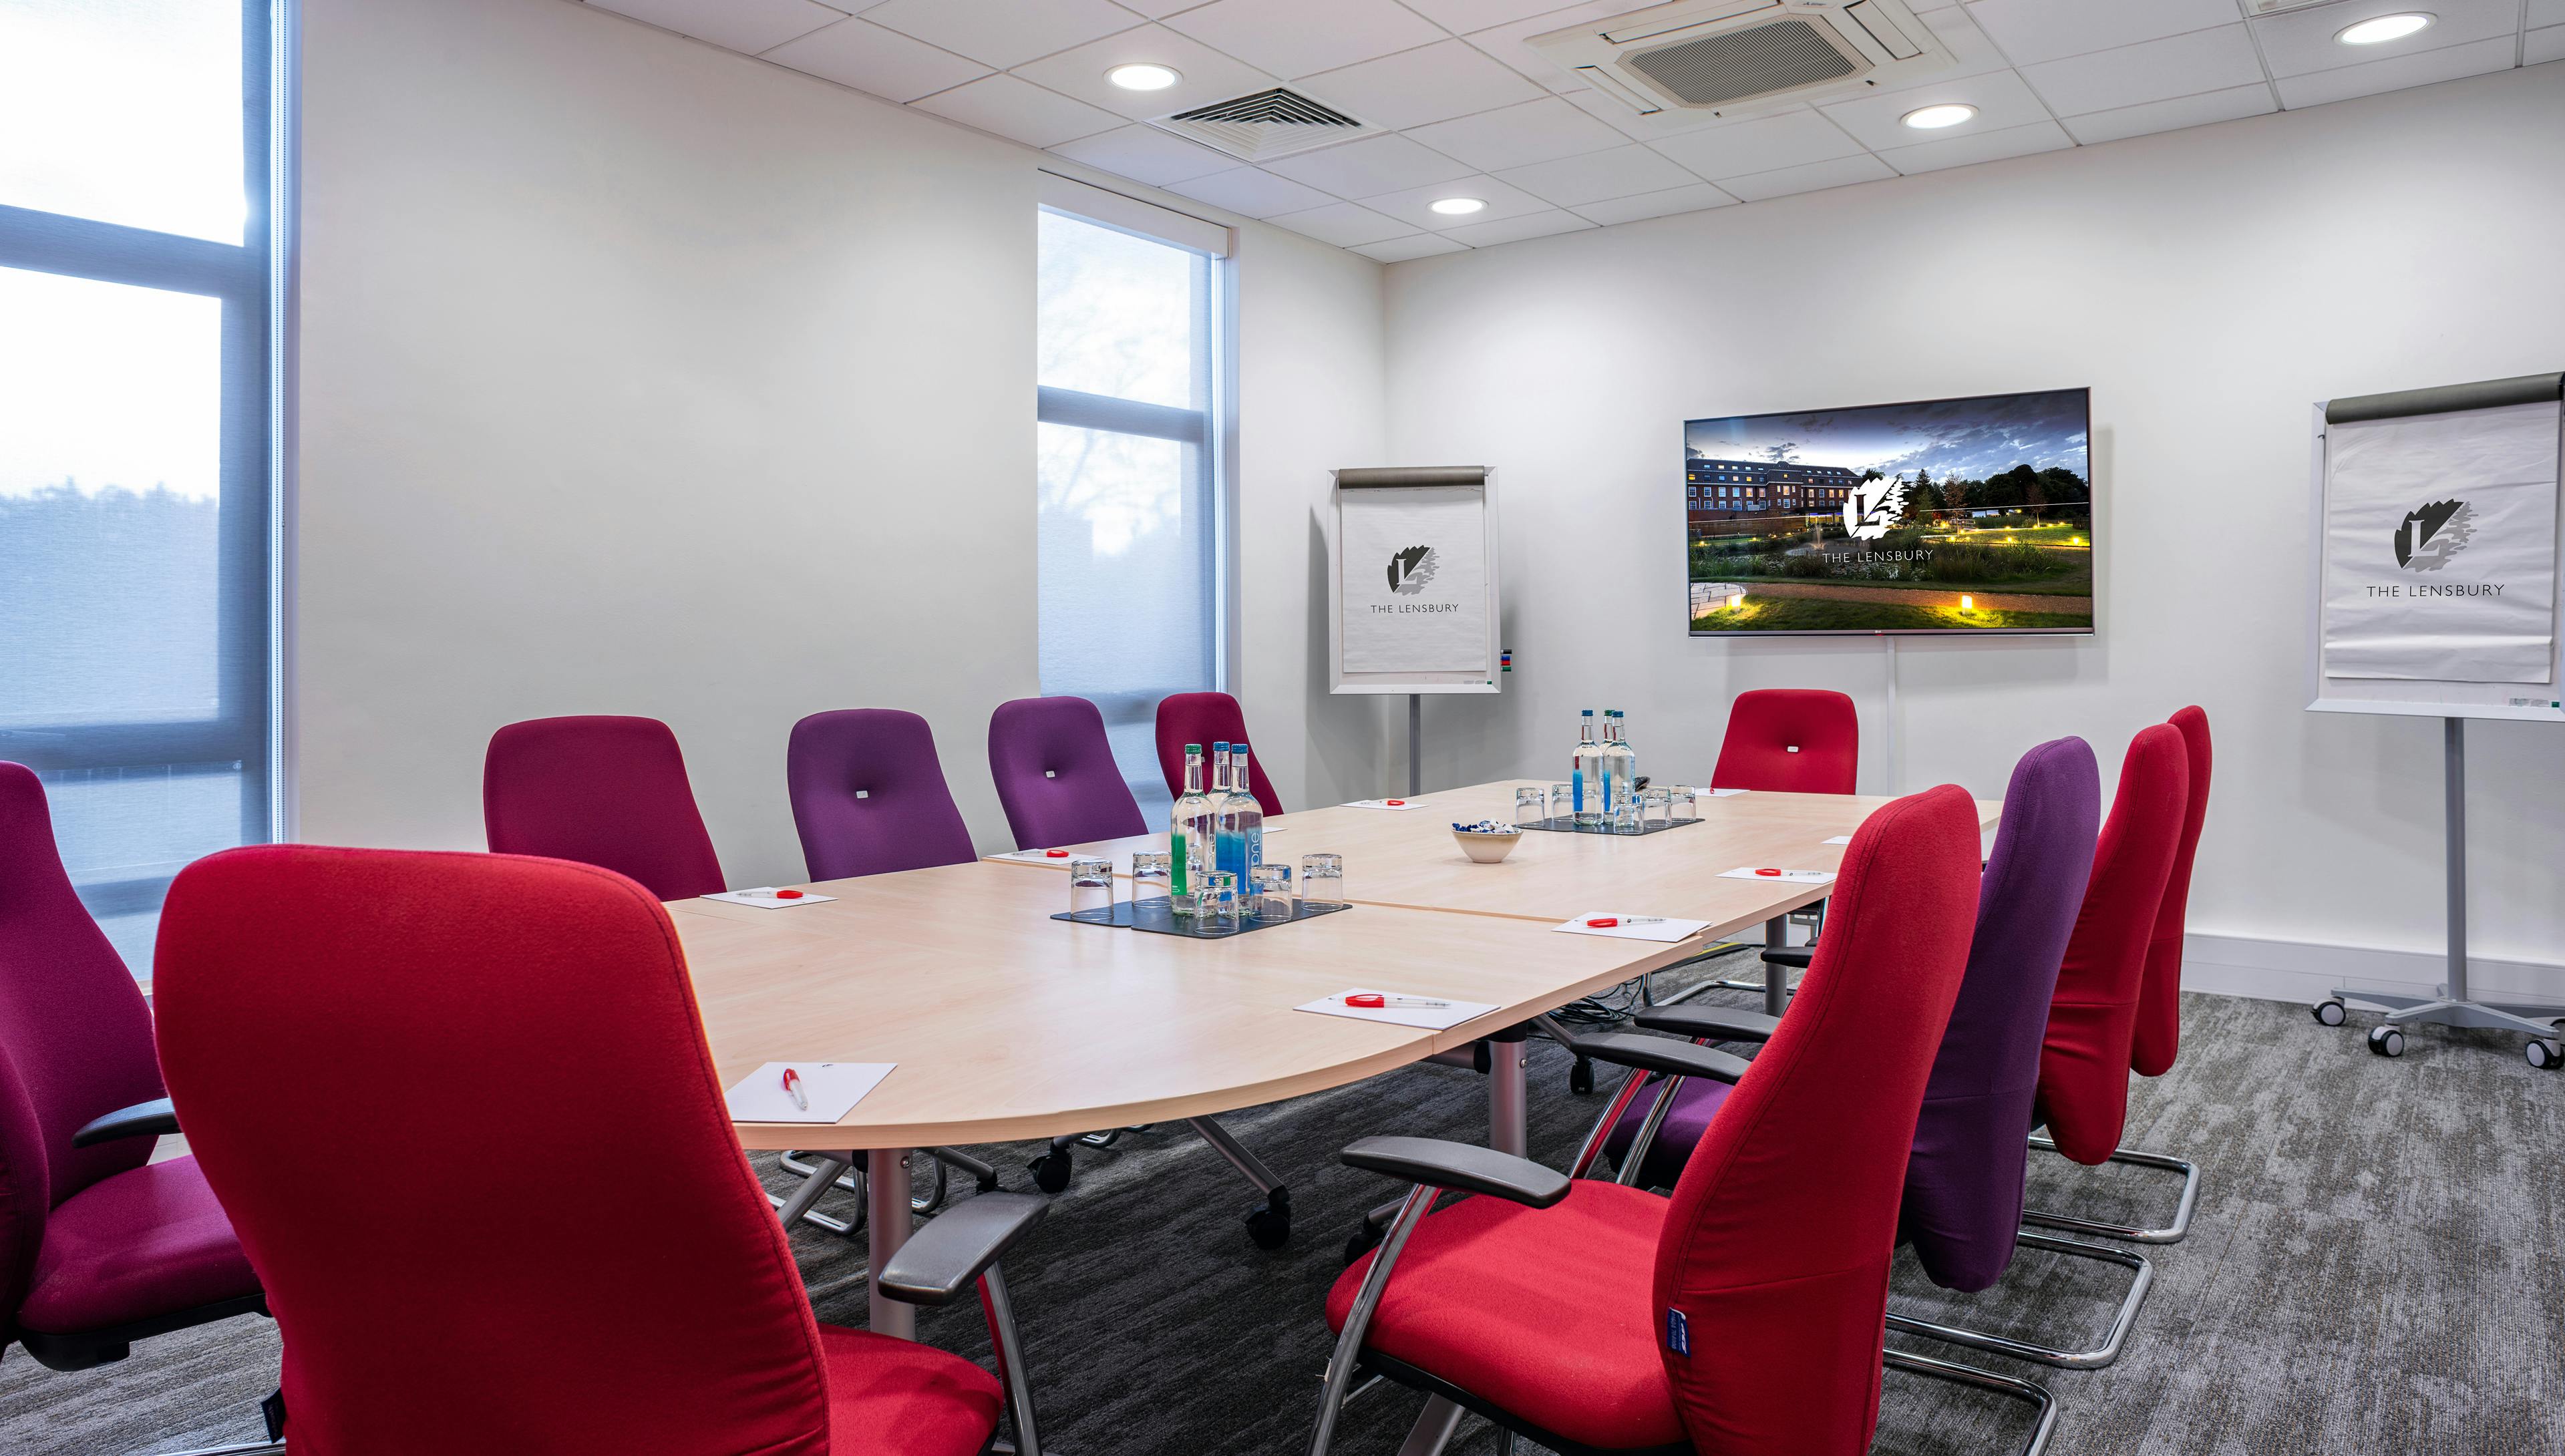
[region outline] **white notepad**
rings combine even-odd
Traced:
[[[1376,799],[1349,803],[1343,807],[1373,810],[1403,811],[1430,807],[1429,801],[1421,799]]]
[[[826,1124],[838,1121],[894,1069],[894,1064],[803,1062],[768,1063],[727,1091],[726,1099],[733,1120]],[[786,1089],[783,1076],[788,1067],[799,1075],[801,1092],[810,1103],[806,1110]]]
[[[1552,928],[1558,932],[1666,943],[1674,943],[1690,938],[1706,928],[1710,922],[1704,920],[1632,915],[1613,911],[1596,911],[1579,915]],[[1615,920],[1613,925],[1601,926],[1588,923],[1600,919]]]
[[[1828,846],[1848,846],[1852,840],[1850,835],[1832,837],[1822,842]]]
[[[806,890],[791,898],[780,897],[775,887],[758,887],[749,889],[725,891],[705,895],[701,898],[765,908],[787,908],[831,901],[836,897]]]
[[[1444,1030],[1498,1010],[1497,1005],[1453,1000],[1448,1007],[1405,1007],[1393,1005],[1379,1008],[1347,1006],[1343,998],[1354,995],[1379,994],[1385,997],[1422,994],[1389,992],[1360,987],[1297,1006],[1295,1010],[1430,1030]],[[1440,996],[1422,999],[1450,1000]]]
[[[1827,883],[1837,876],[1834,871],[1806,869],[1781,869],[1776,873],[1766,873],[1763,869],[1752,866],[1743,866],[1723,871],[1719,877],[1770,880],[1791,883]]]

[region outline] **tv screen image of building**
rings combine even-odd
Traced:
[[[1734,633],[2091,633],[2095,512],[2088,453],[2089,389],[2044,391],[1686,421],[1684,472],[1689,631],[1696,637]]]

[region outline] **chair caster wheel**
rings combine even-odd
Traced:
[[[2531,1067],[2543,1070],[2556,1070],[2561,1064],[2565,1064],[2565,1042],[2554,1040],[2533,1038],[2526,1045],[2524,1052],[2525,1059]]]
[[[1245,1219],[1250,1238],[1260,1249],[1272,1250],[1282,1248],[1288,1241],[1291,1225],[1290,1203],[1286,1187],[1277,1187],[1269,1192],[1265,1201],[1250,1210]]]
[[[2382,1026],[2371,1029],[2367,1038],[2368,1049],[2375,1055],[2392,1059],[2401,1057],[2405,1049],[2405,1039],[2401,1031],[2393,1026]]]
[[[1344,1247],[1344,1261],[1349,1267],[1383,1243],[1383,1231],[1372,1227],[1367,1223],[1358,1228],[1347,1240]]]
[[[2345,1003],[2338,999],[2328,999],[2314,1004],[2310,1009],[2313,1017],[2319,1024],[2330,1027],[2338,1027],[2344,1024],[2346,1013]]]
[[[1071,1180],[1072,1168],[1071,1155],[1068,1148],[1060,1147],[1030,1161],[1027,1166],[1034,1176],[1037,1185],[1044,1193],[1056,1194],[1065,1189]]]
[[[1581,1095],[1591,1093],[1595,1085],[1593,1065],[1588,1058],[1578,1057],[1572,1066],[1568,1076],[1568,1087],[1572,1093]]]

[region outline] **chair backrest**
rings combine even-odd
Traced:
[[[1975,804],[1963,790],[1947,785],[1885,805],[1862,825],[1845,850],[1816,957],[1787,1016],[1721,1107],[1677,1182],[1656,1255],[1654,1289],[1663,1364],[1691,1439],[1700,1451],[1862,1451],[1876,1419],[1886,1292],[1902,1181],[1925,1085],[1967,961],[1978,886],[1980,838]],[[1689,1334],[1689,1354],[1677,1352],[1670,1333],[1680,1324]]]
[[[1761,791],[1854,794],[1858,760],[1858,723],[1854,703],[1848,695],[1831,690],[1763,689],[1742,693],[1735,699],[1711,786]]]
[[[2061,967],[2043,1042],[2035,1112],[2064,1154],[2088,1165],[2102,1164],[2116,1147],[2124,1124],[2133,1041],[2147,949],[2184,821],[2188,796],[2186,751],[2179,729],[2156,724],[2139,732],[2127,752],[2111,812],[2099,835],[2089,883]]]
[[[1923,1097],[1900,1215],[1900,1236],[1911,1241],[1928,1276],[1942,1287],[1973,1291],[1991,1286],[2009,1264],[2020,1224],[2030,1119],[2048,1011],[2066,945],[2087,887],[2099,821],[2098,767],[2090,746],[2070,736],[2039,745],[2020,758],[2010,778],[1994,845],[1983,871],[1968,965]]]
[[[1072,695],[1017,699],[1000,705],[991,717],[988,740],[989,761],[996,788],[1019,849],[1049,848],[1145,833],[1147,825],[1113,755],[1100,712],[1092,702]]]
[[[299,1450],[413,1456],[496,1450],[590,1456],[646,1451],[665,1456],[825,1456],[830,1436],[818,1333],[785,1236],[735,1138],[672,923],[647,888],[587,864],[500,855],[269,846],[219,852],[184,869],[166,898],[155,966],[161,1053],[174,1102],[203,1172],[261,1276],[285,1345],[283,1391]],[[351,1171],[341,1152],[383,1149]]]
[[[651,718],[597,715],[545,718],[506,725],[492,736],[485,762],[484,803],[487,843],[491,851],[568,859],[608,868],[638,881],[663,900],[689,898],[725,889],[724,876],[690,787],[678,742],[666,724]]]
[[[2206,712],[2196,705],[2179,709],[2168,722],[2183,735],[2188,767],[2186,811],[2173,861],[2148,947],[2132,1053],[2132,1070],[2149,1077],[2161,1076],[2175,1064],[2179,1050],[2181,973],[2189,889],[2196,849],[2206,819],[2212,770],[2211,734]]]
[[[929,724],[920,715],[893,709],[851,709],[813,714],[795,724],[788,740],[787,777],[791,806],[811,878],[823,880],[966,862],[976,857],[972,841],[944,777]]]
[[[150,1018],[134,978],[77,897],[57,851],[45,792],[35,773],[16,763],[0,763],[0,1342],[5,1344],[52,1208],[94,1183],[146,1162],[156,1139],[136,1136],[75,1151],[72,1134],[94,1117],[163,1095],[152,1048]]]
[[[1202,744],[1207,756],[1212,743],[1250,741],[1240,705],[1232,695],[1220,691],[1173,694],[1159,701],[1155,715],[1155,744],[1163,775],[1172,798],[1183,794],[1184,746],[1190,743]],[[1284,812],[1267,774],[1264,758],[1250,751],[1251,791],[1264,814],[1277,817]]]

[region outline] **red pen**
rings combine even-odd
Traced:
[[[1401,996],[1388,996],[1381,993],[1350,993],[1342,999],[1349,1008],[1378,1009],[1390,1006],[1430,1008],[1449,1008],[1452,1003],[1442,1000]]]
[[[1755,873],[1764,876],[1780,876],[1784,871],[1778,868],[1756,868]]]
[[[1389,807],[1404,807],[1406,801],[1398,799],[1385,800],[1385,804]]]
[[[784,1071],[782,1078],[782,1086],[801,1110],[809,1111],[810,1103],[807,1094],[803,1090],[801,1078],[796,1070],[788,1066]]]
[[[780,889],[773,892],[776,899],[796,899],[804,897],[805,892],[792,889]]]
[[[1046,857],[1069,857],[1069,851],[1061,849],[1051,849],[1045,851]]]
[[[1587,928],[1608,928],[1617,926],[1619,922],[1616,917],[1600,917],[1588,919],[1584,922]]]

